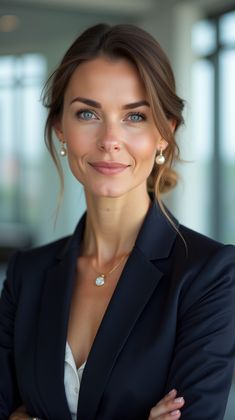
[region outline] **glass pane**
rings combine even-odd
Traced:
[[[192,84],[193,90],[192,94],[193,98],[193,116],[192,114],[193,122],[194,147],[198,160],[206,162],[213,158],[213,120],[212,116],[214,99],[214,70],[212,64],[207,60],[199,60],[194,63],[192,71]]]
[[[220,110],[222,131],[221,134],[220,152],[222,158],[224,162],[234,161],[235,157],[235,126],[234,121],[235,113],[234,115],[235,107],[235,50],[229,51],[223,51],[220,55],[220,72],[221,90],[220,95],[221,99],[221,103]]]
[[[202,232],[209,235],[213,234],[212,229],[212,225],[213,221],[211,217],[212,189],[213,145],[213,110],[214,70],[212,64],[206,60],[198,60],[193,64],[192,71],[192,131],[193,135],[192,142],[194,150],[195,161],[193,162],[194,166],[194,176],[195,180],[193,185],[195,196],[199,197],[200,203],[199,202],[195,211],[198,225],[197,228]]]
[[[0,200],[1,204],[0,209],[0,222],[19,223],[24,224],[30,232],[32,231],[37,222],[40,197],[41,179],[42,152],[44,147],[43,132],[44,111],[40,99],[40,95],[46,71],[46,62],[43,56],[35,54],[29,55],[18,57],[0,57],[0,84],[1,86],[0,93]],[[11,85],[8,84],[9,76],[11,79]],[[22,83],[24,77],[25,83]]]
[[[40,79],[45,74],[46,70],[46,65],[45,60],[41,55],[37,54],[32,54],[28,55],[24,55],[22,59],[21,64],[22,78],[29,83],[32,79]]]
[[[11,56],[7,56],[3,57],[0,57],[0,85],[2,85],[5,83],[11,82],[13,79],[15,75],[15,57]]]
[[[209,21],[203,20],[204,21],[199,21],[193,25],[192,32],[192,40],[191,38],[192,45],[192,49],[195,54],[201,56],[211,54],[216,48],[216,33],[215,28],[213,23]]]
[[[221,87],[220,96],[221,100],[220,109],[221,126],[220,137],[220,151],[222,171],[222,189],[223,197],[220,197],[222,205],[222,219],[223,241],[235,243],[235,161],[235,127],[234,120],[235,98],[235,51],[223,51],[220,55],[220,81]]]
[[[17,161],[14,156],[10,156],[6,158],[1,166],[0,175],[4,174],[4,181],[2,180],[0,184],[0,195],[1,209],[0,213],[1,217],[1,222],[11,222],[12,220],[16,221],[18,220],[17,211],[18,208],[16,199],[17,195],[17,186],[16,179],[18,171]]]
[[[220,18],[219,26],[220,30],[220,41],[223,43],[235,43],[235,11],[233,12],[231,12],[224,15]]]
[[[43,115],[41,101],[40,103],[41,86],[25,86],[22,93],[22,106],[23,110],[22,115],[22,129],[24,133],[23,144],[23,150],[24,160],[27,161],[35,162],[40,160],[42,155],[44,142],[43,139]]]
[[[13,121],[15,120],[14,111],[14,90],[9,88],[4,90],[0,89],[0,151],[1,149],[0,158],[0,167],[5,156],[10,155],[8,154],[13,154],[14,150],[13,140],[14,138],[14,132],[13,128],[14,126]],[[2,177],[0,180],[1,181]]]
[[[7,89],[3,90],[0,90],[0,147],[1,151],[0,158],[0,187],[1,219],[5,221],[10,221],[15,215],[15,204],[14,200],[18,175],[18,168],[14,144],[14,124],[11,123],[15,121],[14,110],[14,98],[15,94],[13,89]]]

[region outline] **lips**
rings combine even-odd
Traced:
[[[118,162],[108,161],[99,161],[97,162],[91,162],[90,165],[91,165],[98,168],[124,168],[130,165],[123,164]]]
[[[90,165],[97,171],[103,174],[115,174],[121,172],[131,165],[124,164],[119,162],[109,161],[96,161],[94,162],[89,162]]]

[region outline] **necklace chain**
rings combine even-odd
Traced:
[[[106,273],[102,273],[98,272],[92,267],[93,269],[98,275],[95,280],[95,284],[98,286],[101,286],[105,284],[105,281],[108,275],[112,274],[120,265],[121,263],[129,254],[125,255],[120,259],[120,260],[111,270]]]

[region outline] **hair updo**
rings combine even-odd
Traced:
[[[184,122],[182,114],[185,102],[176,94],[175,79],[169,60],[159,44],[151,35],[142,29],[130,24],[120,24],[113,26],[106,24],[99,24],[85,30],[73,43],[64,56],[58,67],[49,78],[45,86],[43,99],[43,103],[49,111],[45,128],[45,141],[60,176],[62,193],[64,188],[64,181],[62,167],[53,140],[53,127],[62,114],[64,97],[67,86],[72,75],[79,64],[102,55],[112,59],[121,58],[127,59],[135,65],[144,84],[156,126],[161,135],[169,145],[164,152],[166,160],[162,167],[155,164],[147,181],[148,191],[154,191],[157,199],[162,209],[165,213],[160,197],[162,193],[170,190],[177,184],[178,175],[172,168],[173,164],[179,159],[179,149],[175,139],[175,134],[170,130],[169,120],[174,121],[176,129]]]

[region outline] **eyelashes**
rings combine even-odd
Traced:
[[[131,120],[133,122],[141,122],[146,120],[146,116],[142,113],[138,112],[133,112],[131,113],[127,116],[132,117],[136,117]]]
[[[95,112],[89,109],[82,109],[76,112],[76,116],[79,120],[88,121],[92,120],[99,119]],[[132,112],[128,114],[126,118],[130,121],[136,123],[145,121],[147,119],[145,114],[144,114],[140,112]]]
[[[88,109],[83,109],[81,110],[76,112],[76,115],[78,119],[85,120],[87,121],[91,120],[96,118],[96,114],[92,111]],[[94,117],[95,115],[95,118]]]

